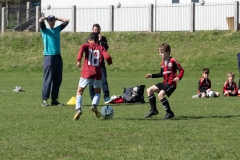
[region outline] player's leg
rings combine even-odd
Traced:
[[[101,115],[97,108],[98,105],[100,100],[101,88],[101,84],[102,84],[101,80],[93,80],[93,85],[95,94],[92,101],[92,105],[91,109],[94,113],[97,118],[100,118],[101,116]]]
[[[91,100],[93,100],[94,95],[95,93],[94,92],[94,88],[92,84],[89,84],[89,92]]]
[[[219,97],[220,95],[220,93],[219,92],[215,92],[214,90],[214,97]]]
[[[229,95],[229,91],[226,91],[222,94],[226,97],[230,96]]]
[[[103,60],[101,69],[102,75],[102,89],[104,96],[104,101],[106,102],[110,100],[110,96],[108,84],[107,79],[107,72],[105,64],[105,63]]]
[[[42,106],[49,106],[48,101],[47,103],[47,99],[50,97],[50,93],[52,81],[53,76],[51,75],[53,74],[52,71],[52,64],[51,57],[53,56],[44,56],[44,74],[43,78],[42,91]]]
[[[207,94],[206,96],[206,92],[201,92],[201,98],[206,98]]]
[[[155,85],[152,86],[148,88],[147,87],[147,91],[146,89],[150,105],[150,111],[143,117],[146,118],[151,117],[151,116],[159,114],[158,113],[158,111],[156,105],[156,98],[154,94],[154,92],[159,92],[159,88]]]
[[[58,98],[59,91],[62,81],[62,76],[63,66],[62,59],[61,55],[57,55],[59,56],[53,56],[52,60],[53,66],[53,76],[52,89],[51,96],[52,100],[51,105],[60,106],[62,106],[65,105],[57,101]]]
[[[169,119],[174,117],[174,113],[173,113],[169,104],[169,102],[165,96],[166,94],[169,98],[170,97],[172,93],[173,93],[176,88],[174,85],[164,85],[160,91],[158,95],[158,97],[163,106],[164,110],[166,111],[166,115],[165,115],[164,119]]]
[[[75,108],[76,106],[76,112],[74,118],[74,120],[78,120],[79,119],[81,114],[82,114],[82,96],[84,91],[86,87],[89,83],[89,79],[81,78],[80,78],[77,90],[76,97],[76,103]]]

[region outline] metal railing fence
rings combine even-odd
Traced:
[[[121,6],[119,9],[115,6],[85,6],[84,7],[78,6],[53,6],[49,9],[45,8],[36,8],[30,10],[31,14],[35,14],[37,19],[41,15],[54,15],[57,17],[70,18],[70,24],[63,30],[66,32],[90,32],[93,24],[98,23],[100,24],[103,32],[111,32],[144,31],[152,32],[167,31],[191,31],[218,30],[229,30],[231,25],[231,30],[238,30],[239,14],[239,1],[233,1],[231,2],[223,2],[205,3],[203,6],[198,3],[174,4],[161,4],[153,5],[155,4]],[[7,28],[11,28],[22,22],[26,19],[26,5],[21,8],[8,8],[8,17]],[[36,26],[38,26],[38,21],[36,21]],[[36,32],[40,29],[36,27]],[[57,25],[60,24],[57,20]]]

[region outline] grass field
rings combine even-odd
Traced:
[[[196,93],[197,83],[198,77],[192,77],[186,73],[186,76],[180,81],[177,89],[169,100],[171,106],[176,115],[174,119],[170,120],[162,120],[165,113],[159,101],[158,103],[159,115],[149,119],[142,119],[149,109],[148,99],[145,97],[146,103],[136,105],[126,104],[112,105],[115,112],[113,119],[109,120],[97,119],[90,110],[90,103],[88,91],[84,94],[84,101],[83,114],[79,121],[72,121],[75,111],[74,106],[54,107],[42,107],[40,98],[41,90],[42,73],[1,73],[0,96],[1,105],[0,110],[0,119],[1,123],[0,132],[0,158],[3,159],[111,159],[180,159],[184,160],[189,159],[240,159],[239,140],[239,122],[240,118],[239,109],[239,97],[224,97],[204,99],[191,99],[191,96]],[[130,87],[134,85],[143,84],[149,86],[155,83],[157,79],[144,79],[145,72],[130,73],[128,72],[109,72],[109,81],[112,94],[122,94],[124,87]],[[59,100],[65,103],[73,96],[75,96],[76,86],[78,82],[78,74],[74,73],[65,73]],[[224,78],[220,78],[216,75],[212,75],[213,87],[216,90],[221,91]],[[23,87],[27,91],[19,93],[13,93],[12,91],[16,85]],[[103,107],[103,101],[101,101],[99,108]],[[221,85],[217,85],[218,81]]]
[[[172,49],[172,56],[177,58],[185,70],[185,74],[182,80],[178,82],[178,87],[172,96],[168,99],[175,114],[174,118],[170,120],[162,120],[165,114],[161,104],[157,102],[160,115],[147,119],[142,118],[149,110],[149,103],[145,92],[145,104],[112,104],[115,113],[111,120],[96,119],[90,109],[90,100],[87,89],[83,97],[83,113],[79,121],[74,121],[75,106],[55,107],[41,107],[42,63],[42,43],[40,33],[8,33],[1,35],[0,66],[0,148],[0,160],[37,159],[70,160],[81,159],[85,160],[106,159],[120,159],[179,160],[210,160],[214,159],[229,160],[240,160],[240,149],[239,122],[240,118],[239,107],[240,97],[222,97],[222,93],[219,98],[191,99],[192,95],[196,94],[202,67],[209,67],[213,90],[221,92],[225,81],[227,72],[232,71],[236,74],[236,79],[238,83],[238,72],[236,55],[239,51],[240,37],[240,32],[228,32],[212,31],[206,32],[184,33],[180,32],[172,33],[104,33],[108,38],[110,47],[109,52],[113,58],[114,66],[107,66],[109,83],[111,95],[121,95],[124,87],[131,87],[137,85],[146,85],[146,88],[163,79],[144,79],[145,73],[155,73],[159,71],[159,58],[156,50],[159,43],[163,41],[170,42]],[[67,33],[62,35],[62,54],[64,62],[64,76],[59,95],[59,101],[66,103],[75,94],[79,78],[79,71],[76,67],[75,60],[79,45],[85,41],[86,33],[79,33],[73,34]],[[16,85],[26,89],[26,92],[16,93],[12,92]],[[102,98],[98,109],[104,106]]]

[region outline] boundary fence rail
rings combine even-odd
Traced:
[[[75,6],[53,6],[49,9],[43,7],[37,6],[35,10],[36,24],[36,32],[39,32],[39,28],[38,19],[43,15],[54,15],[58,17],[70,18],[70,24],[63,30],[66,32],[89,32],[89,30],[95,22],[100,24],[103,32],[126,32],[131,31],[150,32],[173,31],[188,31],[192,32],[196,31],[213,30],[232,30],[237,31],[239,28],[239,1],[233,1],[231,2],[222,2],[206,3],[202,5],[198,3],[174,4],[152,4],[140,5],[122,6],[118,8],[112,5],[108,6],[93,6],[89,7]],[[6,8],[2,6],[1,19],[1,30],[3,33],[6,29]]]

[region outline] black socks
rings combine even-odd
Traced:
[[[172,112],[170,108],[170,106],[168,100],[164,97],[161,101],[161,102],[163,106],[163,107],[167,113],[168,113]]]
[[[151,110],[156,110],[156,98],[154,94],[153,94],[148,97],[151,108]]]
[[[153,94],[148,97],[151,108],[151,110],[156,110],[157,109],[156,106],[156,98],[154,94]],[[161,102],[163,106],[163,107],[167,113],[171,113],[172,112],[168,101],[165,97],[161,100]]]

